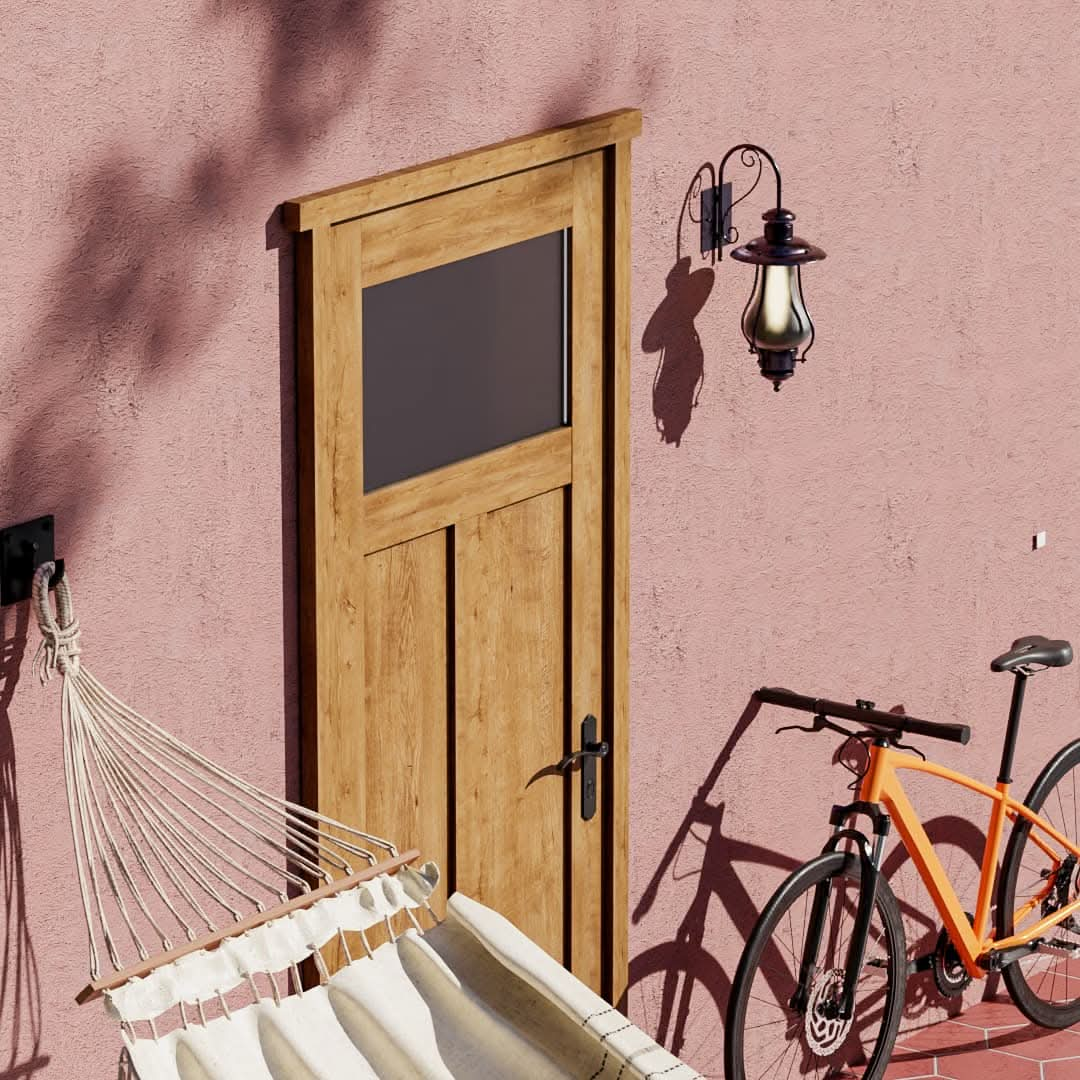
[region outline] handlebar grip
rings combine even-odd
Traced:
[[[888,730],[913,734],[966,745],[970,740],[970,726],[960,724],[946,724],[922,720],[914,717],[815,698],[778,687],[763,687],[756,691],[754,696],[759,701],[814,714],[870,725]]]

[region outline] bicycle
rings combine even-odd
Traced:
[[[778,688],[762,688],[754,695],[759,701],[813,714],[811,726],[789,725],[777,731],[833,732],[862,743],[868,755],[855,802],[834,806],[829,819],[833,832],[820,855],[793,872],[772,896],[751,932],[734,977],[725,1023],[725,1075],[728,1080],[768,1080],[790,1076],[881,1080],[891,1057],[903,1009],[909,966],[900,909],[880,870],[886,842],[893,823],[944,924],[930,963],[943,993],[960,994],[971,981],[999,971],[1017,1007],[1032,1023],[1060,1029],[1080,1022],[1080,807],[1077,797],[1080,739],[1067,744],[1045,766],[1022,803],[1010,796],[1012,770],[1027,680],[1038,671],[1069,665],[1073,655],[1069,642],[1034,636],[1019,639],[990,665],[993,671],[1013,673],[1014,683],[998,778],[994,788],[931,761],[901,738],[915,735],[967,745],[971,728],[880,711],[868,700],[851,705],[814,698]],[[904,770],[920,772],[961,786],[992,801],[974,914],[966,913],[898,776]],[[998,878],[998,862],[1006,821],[1013,823]],[[872,827],[869,834],[855,826],[865,817]],[[989,928],[996,886],[994,929]]]

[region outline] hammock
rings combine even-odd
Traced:
[[[460,893],[450,897],[441,922],[429,903],[440,877],[435,865],[382,839],[265,792],[226,770],[120,702],[81,664],[79,632],[67,575],[57,583],[55,615],[48,594],[55,565],[46,562],[34,575],[33,603],[43,638],[34,665],[43,683],[61,674],[65,776],[76,864],[88,937],[91,983],[77,996],[80,1003],[100,998],[120,1028],[129,1064],[140,1080],[335,1080],[339,1078],[575,1078],[581,1080],[684,1080],[699,1076],[629,1022],[500,915]],[[374,927],[386,937],[373,948]]]

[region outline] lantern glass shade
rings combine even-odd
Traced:
[[[794,265],[763,265],[758,267],[754,290],[743,314],[742,329],[748,342],[756,351],[781,352],[800,349],[811,341],[812,326],[802,295],[799,267]]]

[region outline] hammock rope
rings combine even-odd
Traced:
[[[56,585],[55,612],[48,592],[54,564],[46,562],[35,574],[32,603],[43,636],[33,667],[43,684],[60,675],[65,785],[83,917],[86,924],[91,982],[76,998],[80,1003],[103,996],[108,1014],[120,1023],[128,1065],[139,1080],[305,1080],[496,1077],[520,1080],[692,1080],[699,1075],[664,1050],[497,913],[458,893],[449,897],[445,920],[437,919],[429,900],[440,878],[434,863],[411,866],[420,854],[271,794],[223,767],[123,703],[86,669],[67,573]],[[367,931],[384,927],[387,939],[373,949]],[[299,966],[310,960],[318,978],[305,983]],[[335,947],[334,965],[322,953],[328,944]]]
[[[59,673],[63,678],[61,715],[68,804],[93,980],[102,976],[102,949],[115,972],[125,968],[125,950],[133,948],[139,960],[148,960],[153,947],[167,952],[174,948],[172,924],[187,943],[220,929],[210,910],[217,909],[234,922],[289,901],[289,889],[300,894],[355,874],[358,863],[372,867],[399,854],[393,843],[271,794],[232,773],[121,702],[83,666],[81,628],[73,607],[69,573],[56,585],[54,613],[48,588],[52,563],[37,569],[34,581],[34,607],[42,637],[33,667],[43,685]]]

